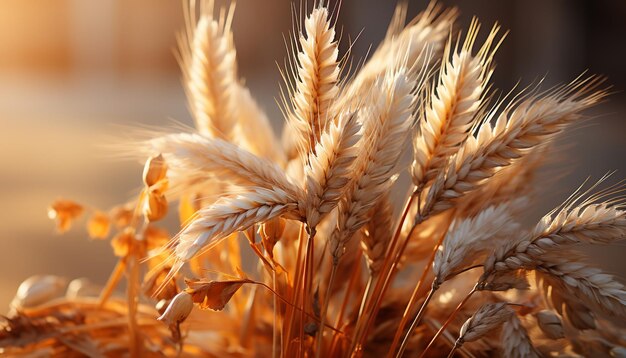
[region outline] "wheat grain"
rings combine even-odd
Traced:
[[[231,27],[235,6],[221,8],[215,16],[213,1],[186,0],[184,12],[187,29],[178,37],[185,90],[199,134],[156,134],[134,146],[147,158],[141,189],[134,201],[108,211],[64,200],[54,202],[48,213],[62,231],[86,213],[89,236],[104,240],[113,231],[109,241],[118,263],[98,298],[80,282],[64,292],[65,280],[52,276],[24,281],[8,315],[0,317],[0,352],[10,356],[171,356],[356,357],[374,355],[469,356],[501,354],[508,357],[620,355],[625,333],[620,324],[626,317],[626,290],[619,280],[588,264],[575,249],[586,244],[613,244],[626,237],[625,190],[623,181],[598,192],[582,187],[533,227],[520,224],[532,209],[533,194],[547,183],[533,180],[558,134],[583,118],[582,112],[606,97],[596,76],[540,93],[537,87],[489,105],[493,55],[500,41],[496,25],[477,51],[478,21],[473,20],[465,37],[450,34],[457,10],[445,10],[435,2],[405,26],[408,9],[406,1],[397,7],[382,44],[363,67],[347,68],[350,52],[341,56],[334,30],[340,7],[329,8],[327,1],[316,1],[306,16],[307,3],[294,10],[296,33],[290,40],[294,53],[287,61],[280,107],[287,122],[282,149],[263,111],[238,76]],[[162,228],[177,199],[181,232],[172,236]],[[395,219],[392,199],[404,184],[410,185],[405,207]],[[416,150],[405,181],[402,176],[410,137]],[[441,60],[440,71],[426,94],[422,85],[431,79],[432,63]],[[117,287],[125,278],[126,300],[119,300]],[[459,316],[468,316],[472,317],[461,326]],[[500,340],[494,339],[496,329],[501,329]],[[240,248],[239,231],[246,239]]]

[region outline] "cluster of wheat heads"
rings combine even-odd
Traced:
[[[272,132],[269,121],[238,76],[231,28],[234,6],[216,12],[211,2],[192,2],[184,6],[187,26],[179,37],[184,83],[197,132],[158,135],[135,145],[147,160],[143,177],[144,186],[136,200],[107,211],[91,210],[71,201],[58,200],[49,211],[63,231],[84,211],[91,211],[87,226],[91,238],[109,238],[119,261],[105,287],[99,288],[81,279],[68,284],[56,276],[35,276],[21,285],[0,333],[0,347],[9,355],[167,356],[352,357],[369,356],[574,356],[625,357],[626,290],[613,277],[586,263],[578,249],[582,244],[612,244],[626,236],[625,198],[622,185],[584,185],[533,227],[523,227],[520,217],[531,209],[535,172],[543,163],[555,137],[584,118],[581,113],[607,96],[596,77],[580,77],[568,84],[541,91],[537,85],[495,100],[490,85],[494,54],[503,38],[496,25],[478,44],[479,24],[474,20],[467,31],[453,32],[456,11],[433,4],[407,24],[405,4],[398,6],[384,41],[358,70],[349,71],[347,56],[340,56],[334,24],[337,10],[318,4],[298,23],[289,45],[294,51],[283,72],[285,79],[282,107],[286,122],[282,143]],[[395,180],[403,173],[412,179],[403,210],[395,213],[390,193],[401,190]],[[182,230],[172,236],[157,225],[176,201]],[[118,295],[115,288],[125,279],[127,295]]]

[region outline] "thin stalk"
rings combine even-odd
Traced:
[[[366,314],[363,321],[359,320],[365,324],[364,332],[368,332],[367,331],[378,311],[375,307],[379,305],[382,297],[381,291],[384,291],[386,278],[390,276],[390,272],[394,269],[397,264],[394,264],[392,259],[395,248],[400,236],[403,224],[415,198],[415,193],[414,191],[406,203],[389,246],[388,253],[386,256],[382,266],[381,273],[385,273],[385,275],[379,277],[372,293],[370,300],[373,299],[375,300],[373,304],[374,312],[371,310],[365,310]],[[361,325],[358,323],[355,331],[355,339],[352,344],[350,351],[353,352],[357,346],[362,344],[365,334],[361,334]],[[366,305],[370,309],[372,305]]]
[[[301,321],[300,320],[299,341],[299,356],[304,355],[304,334],[305,318],[304,314],[309,304],[312,288],[312,278],[314,270],[314,241],[315,231],[313,228],[308,235],[307,244],[307,248],[305,256],[304,284],[302,288],[302,309],[300,313]]]
[[[422,304],[416,316],[412,322],[403,339],[398,352],[396,356],[398,358],[402,356],[406,348],[411,333],[419,324],[423,315],[428,304],[431,300],[434,294],[437,290],[437,287],[433,284],[425,300]],[[390,354],[393,354],[393,351],[390,351]]]
[[[363,293],[361,303],[359,309],[359,315],[360,317],[363,313],[368,296],[369,298],[369,293],[373,283],[374,277],[372,274],[370,274],[367,281],[365,289]]]
[[[460,345],[458,339],[454,344],[452,348],[447,357],[448,358],[452,358],[455,352]]]
[[[110,297],[120,280],[126,269],[126,264],[124,260],[120,259],[117,263],[114,269],[109,277],[105,286],[100,294],[99,301],[99,307],[102,308],[106,303]]]
[[[293,296],[292,299],[294,306],[287,310],[285,317],[285,322],[287,322],[287,329],[284,333],[284,341],[286,341],[288,350],[290,346],[292,327],[293,329],[293,323],[296,311],[295,308],[298,304],[299,292],[300,283],[301,283],[302,258],[304,243],[304,227],[305,226],[301,225],[298,238],[299,242],[296,264],[295,279],[293,287],[291,292]]]
[[[130,262],[128,266],[129,272],[128,286],[127,290],[128,306],[128,323],[130,339],[130,353],[131,357],[137,357],[141,356],[141,345],[137,322],[137,313],[138,283],[140,274],[137,260],[134,251],[134,247],[131,247],[132,252],[127,258]]]
[[[335,322],[335,327],[339,327],[342,321],[345,310],[346,310],[350,295],[356,284],[361,275],[361,271],[362,265],[358,265],[355,269],[352,274],[344,295],[343,301]],[[339,336],[335,334],[333,338],[329,352],[332,354],[334,353],[336,344]],[[360,257],[360,251],[359,254]]]
[[[408,322],[409,315],[417,301],[419,291],[422,285],[431,269],[437,252],[439,247],[446,235],[442,235],[433,249],[430,255],[426,265],[423,270],[420,278],[413,292],[404,312],[390,349],[389,352],[389,356],[391,356],[395,350],[399,341],[400,337],[403,333],[405,327]],[[423,303],[420,312],[425,308]],[[416,320],[419,323],[421,317]],[[428,299],[424,302],[427,304]]]
[[[326,317],[327,309],[330,302],[331,291],[332,289],[338,265],[333,263],[332,266],[329,281],[327,287],[326,293],[323,304],[321,309],[320,316],[321,322],[317,337],[317,347],[315,355],[316,358],[319,358],[320,356],[323,344],[323,339],[324,325]]]
[[[280,334],[278,326],[278,311],[279,307],[278,302],[278,298],[274,294],[273,301],[273,306],[274,310],[273,319],[273,326],[272,349],[272,358],[279,358],[279,353],[277,348],[278,346],[278,337]],[[274,291],[278,292],[276,273],[274,269],[272,276],[272,284]]]
[[[426,356],[426,352],[430,349],[436,340],[442,333],[452,321],[456,315],[469,299],[477,290],[477,284],[474,287],[458,305],[456,308],[436,333],[419,357],[422,358]]]

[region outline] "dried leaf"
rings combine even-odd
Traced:
[[[243,279],[219,281],[211,281],[199,280],[195,281],[191,280],[185,280],[189,288],[185,290],[191,294],[195,303],[198,303],[201,309],[222,310],[241,286],[246,283],[254,283],[254,281],[243,278]]]
[[[87,228],[89,236],[93,239],[104,239],[108,236],[110,229],[110,220],[107,214],[99,211],[96,211],[90,218],[87,224]]]
[[[115,226],[119,229],[121,229],[130,225],[132,221],[134,213],[133,207],[130,205],[121,205],[115,207],[111,209],[109,214]]]
[[[82,206],[75,202],[68,200],[58,199],[49,206],[48,211],[48,217],[56,221],[57,230],[62,233],[68,230],[71,226],[72,221],[77,218],[83,213],[84,209]]]
[[[135,238],[134,230],[132,228],[128,228],[123,231],[117,234],[111,241],[111,245],[114,251],[114,254],[119,257],[124,257],[128,255],[132,246],[133,242]]]
[[[148,250],[158,249],[162,248],[170,241],[170,237],[169,233],[165,229],[152,225],[148,225],[144,232],[144,241],[146,241],[146,245]]]

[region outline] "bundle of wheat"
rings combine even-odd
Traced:
[[[531,208],[534,176],[556,136],[585,117],[581,113],[607,96],[598,77],[580,77],[566,85],[542,91],[536,86],[494,103],[490,84],[495,52],[503,38],[495,25],[482,44],[476,44],[480,26],[475,19],[466,34],[450,34],[457,12],[434,4],[406,24],[406,5],[398,6],[386,37],[361,70],[348,79],[334,30],[336,14],[317,2],[291,40],[294,51],[286,69],[282,102],[286,125],[282,144],[271,130],[267,118],[238,77],[231,28],[234,7],[221,10],[216,18],[212,2],[190,2],[185,8],[187,26],[180,37],[180,61],[190,108],[198,133],[168,133],[135,143],[135,152],[147,159],[143,174],[144,187],[134,201],[106,211],[94,211],[86,226],[91,237],[104,240],[115,230],[110,242],[119,261],[105,287],[98,289],[81,279],[68,284],[55,276],[33,277],[21,285],[0,333],[2,352],[13,356],[72,355],[107,356],[318,356],[482,356],[500,354],[509,357],[562,356],[623,356],[626,289],[611,276],[589,265],[575,249],[582,244],[611,244],[626,237],[625,197],[621,183],[596,190],[609,176],[588,188],[584,185],[532,228],[523,229],[519,216]],[[413,142],[413,159],[406,174],[413,178],[403,211],[395,213],[390,197],[402,168],[398,162]],[[49,208],[62,231],[88,209],[73,201],[59,200]],[[178,202],[181,231],[172,237],[156,223],[168,214],[171,202]],[[115,289],[125,276],[127,296],[119,297]]]

